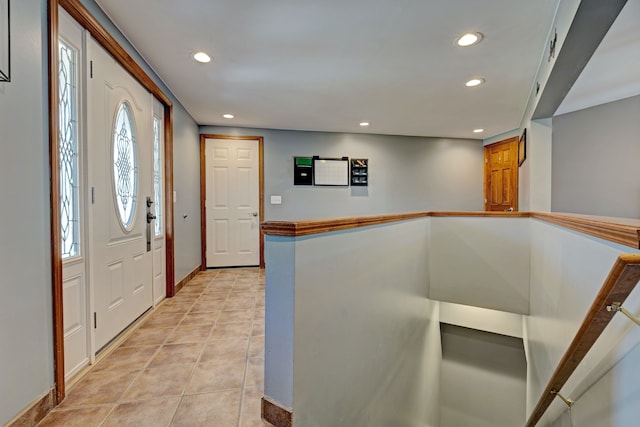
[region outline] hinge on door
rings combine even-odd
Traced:
[[[97,329],[97,312],[94,312],[94,329]]]
[[[91,190],[91,204],[95,204],[95,187],[92,187]]]
[[[91,59],[90,64],[90,78],[93,78],[93,62]]]

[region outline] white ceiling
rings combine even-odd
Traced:
[[[307,130],[472,138],[485,138],[519,127],[559,0],[393,0],[180,0],[96,0],[159,75],[199,124]],[[475,47],[461,48],[455,45],[456,38],[467,30],[484,33],[484,40]],[[195,63],[190,56],[200,49],[207,52],[215,59],[209,64]],[[466,88],[464,82],[475,76],[486,78],[486,84],[475,88]],[[362,121],[372,122],[370,127],[362,128],[357,124]],[[235,114],[232,120],[222,118],[223,113]],[[475,128],[485,128],[484,134],[473,134]]]

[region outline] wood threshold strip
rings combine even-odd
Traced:
[[[586,234],[640,250],[640,220],[561,213],[519,212],[465,212],[444,211],[440,212],[419,212],[319,220],[297,221],[268,221],[262,223],[262,232],[267,235],[289,236],[294,237],[395,222],[424,217],[506,217],[519,218],[528,217],[557,225]]]
[[[525,427],[534,427],[544,414],[564,385],[612,319],[616,312],[606,310],[606,306],[616,303],[623,303],[633,290],[640,279],[640,254],[625,254],[619,256],[584,319],[577,333],[557,366],[530,417]]]

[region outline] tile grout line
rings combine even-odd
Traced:
[[[178,404],[175,409],[169,422],[168,427],[174,424],[176,420],[176,416],[179,410],[182,405],[185,395],[185,393],[192,380],[199,363],[205,350],[208,341],[205,342],[195,363],[191,373],[182,391]],[[218,275],[217,273],[211,278],[210,278],[207,284],[208,288]],[[209,334],[210,335],[216,327],[218,318],[216,316],[216,319],[213,323],[212,328]],[[198,300],[203,296],[204,290],[203,290],[194,302],[189,312]]]
[[[174,422],[177,414],[181,406],[187,389],[192,379],[196,369],[197,369],[198,363],[202,355],[205,346],[203,346],[197,359],[192,369],[188,379],[185,384],[180,394],[178,404],[177,404],[167,425],[167,427],[171,426]],[[189,310],[185,316],[182,320],[185,318],[188,313],[190,313],[193,308],[202,295],[202,293],[200,293],[191,306]],[[214,326],[215,328],[215,321]]]
[[[190,311],[197,300],[197,298],[191,304],[189,309],[185,312],[177,323],[173,326],[171,331],[159,345],[155,352],[150,357],[140,370],[134,377],[128,385],[102,422],[101,421],[100,426],[103,426],[118,406],[124,403],[140,402],[166,398],[169,396],[158,396],[150,398],[142,398],[134,400],[125,400],[124,398],[133,385],[144,373],[150,366],[152,361],[158,354],[163,347],[168,344],[169,339],[178,329],[181,323]],[[172,419],[179,407],[182,399],[182,394],[180,400],[176,406]],[[144,329],[144,324],[147,322],[143,322],[136,330]],[[114,351],[121,347],[127,341],[123,341]],[[169,312],[165,313],[160,313],[160,315],[169,314],[174,314],[174,312]]]
[[[181,318],[172,329],[172,330],[159,345],[155,352],[151,355],[147,361],[131,381],[122,393],[121,395],[99,426],[103,426],[119,405],[129,402],[134,402],[124,400],[124,397],[134,384],[150,366],[151,362],[158,354],[167,341],[178,328],[181,322],[190,310],[190,308]],[[146,322],[145,320],[136,330],[137,331],[143,328]],[[122,347],[122,345],[127,341],[123,341],[114,351]],[[137,401],[144,401],[153,400],[154,398],[149,399],[141,399]],[[171,312],[167,313],[162,313],[159,315],[170,314]],[[165,396],[155,397],[158,398],[165,398]],[[179,405],[176,408],[176,412]]]
[[[141,322],[110,351],[101,362],[106,362],[106,357],[119,349],[132,349],[130,357],[135,357],[137,347],[159,346],[147,358],[131,359],[145,362],[134,370],[118,368],[118,363],[99,372],[107,373],[114,368],[118,371],[133,371],[133,375],[115,401],[106,403],[95,403],[60,409],[72,411],[87,408],[109,408],[95,425],[105,426],[114,415],[121,405],[168,399],[177,401],[171,413],[166,412],[168,427],[180,421],[177,416],[185,401],[188,389],[203,359],[206,349],[220,340],[232,340],[247,337],[243,356],[244,367],[239,388],[221,388],[210,391],[194,392],[193,396],[223,392],[240,392],[235,426],[242,426],[245,421],[253,422],[256,415],[253,410],[244,418],[244,412],[252,401],[246,400],[249,378],[253,371],[250,367],[252,347],[262,335],[254,336],[256,325],[260,321],[256,317],[258,309],[264,310],[264,275],[261,270],[251,271],[223,269],[211,274],[206,273],[195,277],[184,286],[187,291],[176,296],[175,303],[165,305],[169,300],[165,299],[153,312],[159,317],[154,329],[167,329],[167,333],[161,341],[152,342],[162,336],[162,332],[148,341],[154,344],[144,343],[144,332],[140,333],[140,342],[123,347],[133,334],[144,330],[145,325],[156,317],[150,317]],[[168,395],[146,396],[143,392],[139,397],[125,398],[144,374],[151,369],[152,361],[158,356],[162,349],[172,345],[197,343],[203,343],[191,370],[184,373],[188,375],[179,395]],[[202,335],[197,329],[207,323],[200,324],[199,319],[206,323],[212,320],[207,336]],[[244,315],[240,313],[226,317],[223,323],[218,323],[224,312],[244,312],[250,317],[243,321]],[[187,327],[187,333],[193,333],[192,337],[180,342],[182,326]],[[184,324],[190,314],[206,314],[207,315],[193,318],[194,324]],[[265,386],[257,377],[251,391],[259,390]],[[163,315],[179,319],[174,323],[163,323]],[[214,311],[192,312],[199,302],[203,310],[215,308]],[[208,299],[210,294],[225,294],[223,299]],[[167,371],[171,372],[172,363],[169,357]],[[238,328],[225,326],[234,324],[245,324]],[[215,289],[218,281],[225,284],[219,289]],[[225,355],[220,360],[215,355],[212,361],[226,360]],[[222,329],[217,337],[213,336],[218,328]],[[166,308],[159,313],[157,308]],[[161,374],[158,380],[164,381]],[[94,367],[101,366],[99,361]],[[194,286],[189,290],[189,284]]]
[[[255,322],[255,311],[257,302],[254,296],[253,310],[252,308],[251,330],[248,341],[245,360],[245,366],[243,379],[242,383],[240,404],[237,425],[237,427],[241,427],[241,424],[243,420],[242,414],[245,403],[246,391],[246,385],[247,377],[249,366],[249,355],[251,347],[253,336],[253,330]]]
[[[206,347],[217,340],[212,339],[212,336],[215,329],[219,324],[218,323],[221,313],[225,311],[224,309],[232,293],[238,277],[235,274],[232,287],[227,291],[227,295],[223,302],[223,309],[217,313],[217,317],[206,341],[195,365],[190,378],[186,385],[179,405],[174,414],[171,422],[175,423],[175,416],[185,396],[184,393],[192,380],[196,370],[204,353]],[[237,421],[238,424],[240,421],[242,401],[244,393],[244,389],[242,386],[240,390],[241,395],[240,406]],[[234,391],[238,389],[223,389],[217,390],[214,392],[229,391]],[[243,376],[246,375],[247,357],[245,357],[245,366]],[[212,392],[198,392],[193,395],[202,394],[209,394]],[[207,287],[211,286],[211,282],[215,281],[215,277],[213,277]],[[204,294],[204,289],[198,298],[199,300]],[[246,356],[248,355],[248,345],[247,343]],[[243,385],[244,383],[244,376],[243,378]]]
[[[113,405],[105,417],[99,424],[99,426],[103,426],[109,418],[114,412],[117,407],[123,402],[123,398],[136,380],[142,375],[146,367],[159,351],[163,344],[160,344],[156,350],[146,363],[130,381],[123,391],[119,398],[114,402],[108,404]],[[114,351],[120,348],[122,344],[120,344]]]

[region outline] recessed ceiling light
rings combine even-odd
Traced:
[[[234,115],[232,114],[223,114],[223,117],[227,119],[233,119],[234,117]]]
[[[359,125],[363,127],[369,126],[371,124],[368,122],[361,122]]]
[[[472,87],[477,86],[485,82],[486,81],[482,78],[473,78],[465,83],[466,86],[468,87]]]
[[[198,52],[193,55],[193,58],[197,61],[201,63],[209,63],[211,60],[211,58],[207,53],[203,52]]]
[[[482,40],[483,36],[481,33],[467,33],[463,35],[457,40],[457,45],[464,47],[473,45],[478,43]]]
[[[474,129],[473,132],[476,133],[480,133],[484,132],[484,129],[480,129],[482,128],[478,129]]]

